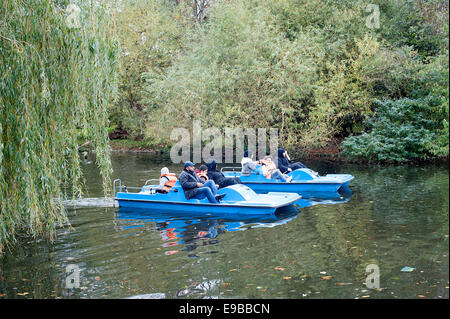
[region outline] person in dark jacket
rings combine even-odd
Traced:
[[[286,174],[294,170],[301,168],[307,168],[303,163],[299,162],[291,163],[290,159],[286,150],[282,148],[278,148],[278,168],[282,173]]]
[[[185,162],[184,169],[179,176],[179,180],[182,187],[185,195],[187,199],[202,199],[207,197],[210,203],[218,204],[221,199],[226,195],[224,194],[217,195],[217,189],[213,181],[204,182],[199,178],[195,172],[195,165],[191,162]]]
[[[231,177],[229,178],[225,177],[223,173],[218,170],[217,169],[217,164],[216,160],[212,159],[209,159],[206,163],[207,169],[208,167],[207,175],[209,179],[213,181],[221,188],[236,184],[241,184],[241,180],[237,177]]]

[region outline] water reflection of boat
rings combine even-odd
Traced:
[[[320,191],[322,192],[315,191],[301,192],[302,198],[294,204],[302,207],[303,200],[310,204],[308,206],[322,203],[323,204],[334,204],[345,203],[349,201],[354,193],[346,186],[340,188],[338,192],[326,192]]]
[[[163,247],[168,247],[176,246],[180,244],[184,244],[183,251],[191,251],[201,245],[217,244],[216,238],[221,234],[228,231],[242,231],[250,228],[265,227],[273,227],[284,224],[295,218],[299,212],[294,206],[288,206],[277,210],[276,214],[247,217],[238,214],[216,215],[207,216],[203,215],[198,216],[192,215],[187,216],[180,214],[176,215],[171,211],[149,211],[145,209],[124,207],[119,208],[116,217],[118,229],[127,230],[132,229],[135,234],[140,227],[144,227],[148,223],[155,223],[154,230],[160,233]],[[175,249],[165,252],[169,255],[179,251],[173,247]]]
[[[297,208],[304,208],[310,206],[321,204],[331,205],[334,204],[342,204],[347,202],[352,198],[353,192],[347,187],[341,187],[338,192],[311,191],[307,192],[301,192],[302,198],[296,201],[294,204]]]

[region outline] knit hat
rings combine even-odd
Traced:
[[[184,168],[185,169],[190,166],[195,166],[195,164],[189,161],[187,161],[186,163],[185,161]]]

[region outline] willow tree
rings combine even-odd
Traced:
[[[83,181],[78,152],[78,136],[82,135],[92,142],[105,187],[104,192],[108,192],[111,170],[107,130],[107,108],[116,91],[117,82],[116,75],[118,47],[112,36],[111,15],[103,5],[93,1],[85,1],[74,5],[67,1],[45,0],[0,0],[0,252],[15,239],[18,231],[27,232],[33,236],[45,235],[53,240],[57,226],[68,225],[68,219],[60,200],[65,196],[64,187],[71,186],[73,196],[81,195]]]

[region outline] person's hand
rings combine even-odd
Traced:
[[[201,183],[197,183],[197,187],[200,187],[198,188],[203,187],[203,184]]]

